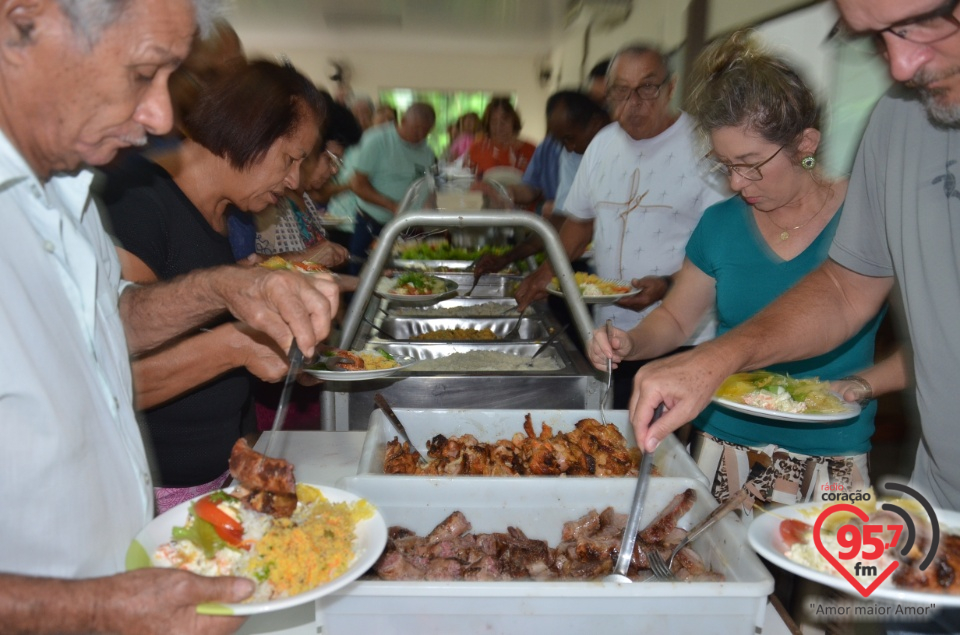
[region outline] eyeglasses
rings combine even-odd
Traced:
[[[327,158],[332,165],[338,170],[342,169],[344,164],[343,160],[338,156],[330,150],[325,150],[324,152]]]
[[[901,39],[918,44],[932,44],[947,38],[960,31],[960,21],[954,14],[960,0],[948,0],[939,7],[929,12],[902,20],[884,29],[877,31],[859,33],[851,31],[842,19],[837,22],[826,37],[829,40],[839,36],[847,40],[871,36],[880,47],[884,46],[882,34],[889,33]]]
[[[704,157],[704,161],[709,165],[709,172],[718,172],[728,178],[734,173],[749,181],[760,181],[763,177],[760,168],[774,159],[785,146],[781,146],[775,153],[768,158],[758,163],[750,165],[746,164],[729,164],[721,162],[715,157],[709,153]]]
[[[624,102],[629,100],[631,95],[635,95],[641,100],[654,100],[659,96],[661,89],[669,80],[669,76],[658,84],[642,84],[636,87],[632,87],[617,85],[610,87],[607,92],[607,95],[610,100],[617,102]]]

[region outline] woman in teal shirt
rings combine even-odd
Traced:
[[[685,260],[661,306],[629,332],[613,329],[609,341],[602,328],[595,332],[589,349],[592,363],[603,370],[608,356],[616,363],[624,359],[648,359],[667,353],[683,343],[711,310],[717,312],[718,335],[749,319],[826,259],[840,216],[847,183],[829,179],[816,167],[816,153],[820,143],[820,109],[812,93],[788,63],[762,52],[742,32],[709,50],[700,61],[700,78],[689,108],[713,148],[705,161],[706,168],[725,175],[737,196],[708,208],[688,242]],[[808,423],[768,419],[710,406],[693,422],[695,433],[692,450],[699,465],[713,481],[712,493],[721,501],[745,485],[754,497],[768,502],[788,504],[808,499],[824,485],[841,484],[846,491],[868,486],[867,458],[877,404],[870,402],[857,418],[831,423]],[[845,344],[819,357],[769,369],[797,377],[841,378],[873,365],[874,342],[880,314]],[[748,473],[759,462],[766,470],[747,485]]]

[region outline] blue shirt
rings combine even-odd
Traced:
[[[760,233],[750,208],[737,196],[707,209],[688,242],[685,255],[699,269],[716,280],[716,299],[717,335],[722,334],[750,318],[820,265],[826,258],[841,216],[841,209],[808,248],[791,260],[784,261],[772,251]],[[773,443],[794,452],[811,455],[834,456],[867,452],[870,448],[876,401],[864,408],[859,417],[835,423],[807,423],[778,421],[737,413],[711,405],[693,422],[694,426],[720,439],[744,445],[759,446]],[[824,380],[834,380],[872,366],[876,332],[883,315],[882,310],[852,338],[834,350],[811,359],[771,366],[769,370],[798,377],[818,377]],[[784,332],[782,336],[786,341],[792,334]]]
[[[556,139],[548,134],[535,150],[530,162],[523,175],[522,182],[541,191],[543,199],[547,201],[555,199],[559,181],[560,154],[563,147]]]

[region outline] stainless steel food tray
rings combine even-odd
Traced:
[[[768,595],[773,589],[773,578],[748,545],[743,524],[728,515],[692,544],[710,567],[726,576],[723,582],[650,582],[622,584],[599,581],[565,581],[453,582],[360,580],[318,601],[318,614],[322,615],[324,635],[354,635],[358,633],[463,635],[479,633],[526,635],[533,633],[639,633],[655,635],[703,635],[707,633],[753,635],[762,628]],[[389,525],[401,525],[424,536],[453,511],[463,511],[475,532],[504,532],[509,527],[517,527],[530,537],[556,545],[564,522],[575,520],[590,510],[612,506],[619,513],[628,513],[634,487],[633,479],[554,479],[512,479],[500,483],[456,478],[441,483],[395,480],[390,483],[340,482],[376,505]],[[707,515],[716,505],[703,484],[692,479],[660,478],[651,481],[640,526],[647,526],[675,495],[690,487],[697,491],[697,501],[679,523],[686,529]]]
[[[478,330],[489,329],[497,336],[498,340],[466,339],[457,341],[484,342],[494,343],[503,338],[517,322],[517,317],[485,318],[432,318],[386,317],[377,326],[393,340],[411,340],[417,336],[443,329],[471,329]],[[526,317],[521,319],[517,335],[519,340],[530,341],[543,340],[550,336],[550,329],[541,320]],[[382,339],[383,335],[372,330],[371,336]]]
[[[377,348],[382,348],[392,355],[424,360],[438,359],[456,353],[464,353],[472,351],[492,351],[530,358],[542,344],[536,342],[528,343],[485,342],[477,341],[451,343],[439,342],[393,342],[385,341],[377,344]],[[555,360],[560,368],[553,371],[530,371],[526,370],[504,371],[479,371],[466,369],[458,371],[424,371],[415,364],[397,373],[397,376],[408,374],[413,375],[423,373],[436,374],[475,375],[491,374],[504,375],[555,374],[565,372],[571,365],[571,360],[566,351],[556,343],[552,343],[537,357]]]
[[[459,296],[459,297],[439,302],[428,307],[408,307],[385,303],[382,311],[388,315],[408,317],[496,317],[494,316],[482,316],[469,314],[473,308],[482,305],[499,305],[498,315],[517,318],[516,301],[512,298],[476,298]],[[463,310],[462,314],[456,312],[461,309]],[[439,315],[440,311],[448,315]]]
[[[426,260],[398,259],[394,258],[392,262],[393,266],[400,268],[420,271],[449,273],[454,272],[466,272],[467,268],[471,266],[474,261],[466,260]],[[518,274],[518,269],[513,263],[498,273],[507,275],[514,274]]]

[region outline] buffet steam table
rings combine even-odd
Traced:
[[[366,432],[292,431],[275,433],[264,433],[255,447],[259,452],[264,449],[270,434],[278,434],[272,453],[294,463],[298,481],[322,485],[335,486],[340,478],[355,475]],[[250,617],[238,633],[248,635],[263,634],[288,635],[322,635],[323,617],[317,610],[315,602],[274,613]],[[772,605],[768,602],[762,635],[789,635],[798,631],[795,626],[786,622]]]

